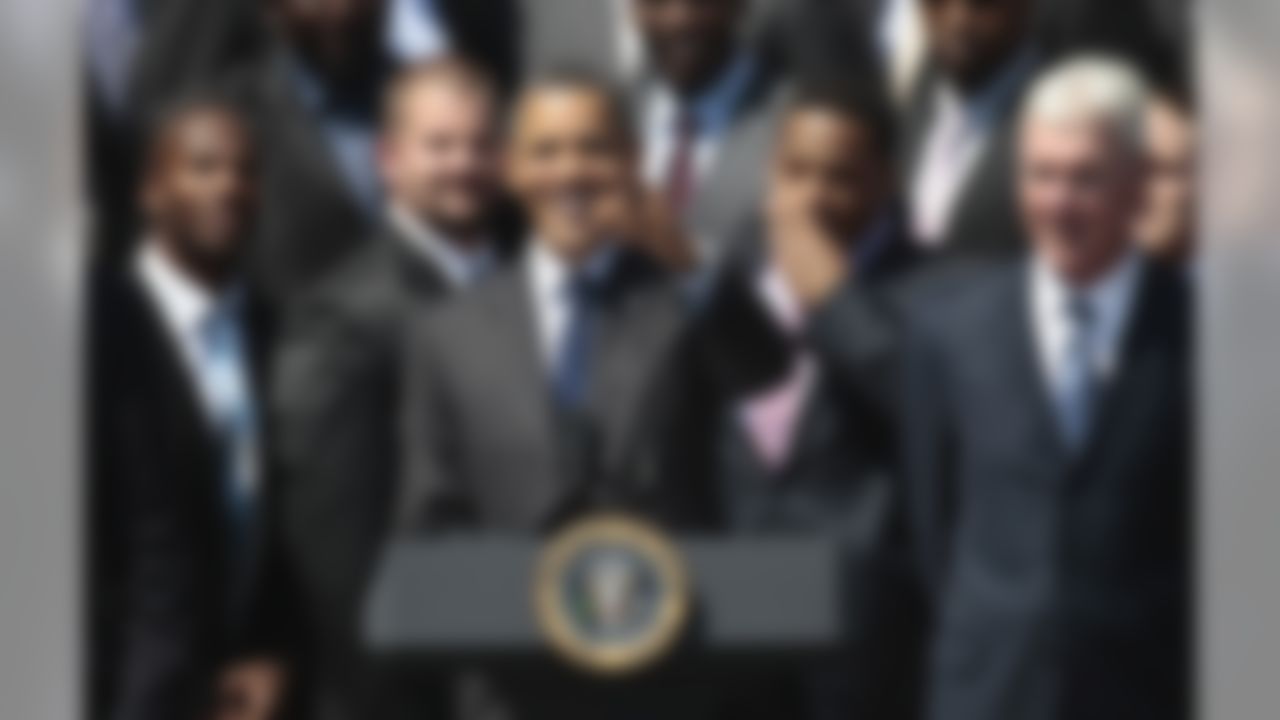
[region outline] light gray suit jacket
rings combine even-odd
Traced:
[[[715,262],[741,251],[734,245],[759,216],[769,155],[773,146],[776,125],[791,95],[790,85],[760,57],[751,83],[739,102],[706,176],[700,180],[686,212],[685,227],[692,241]],[[631,96],[638,123],[643,123],[644,100],[652,90],[655,80],[646,76],[632,85]]]
[[[525,266],[518,263],[468,294],[428,315],[416,330],[408,351],[403,475],[398,514],[402,529],[419,532],[461,526],[512,531],[537,531],[587,509],[611,505],[673,518],[686,506],[685,498],[668,496],[659,420],[671,401],[666,388],[679,363],[685,325],[684,299],[644,260],[628,255],[616,268],[597,337],[586,411],[571,417],[555,409],[549,376],[539,352]]]

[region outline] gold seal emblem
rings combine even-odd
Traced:
[[[620,515],[595,516],[570,526],[549,541],[538,561],[534,576],[534,611],[539,624],[550,646],[571,664],[594,674],[613,676],[632,674],[655,664],[676,646],[686,625],[690,609],[690,589],[686,567],[678,550],[658,529],[640,520]]]

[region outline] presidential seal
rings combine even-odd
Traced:
[[[690,612],[690,590],[685,565],[677,549],[660,531],[648,524],[626,516],[595,516],[571,526],[548,542],[535,568],[534,603],[536,618],[551,647],[570,663],[593,674],[617,676],[635,673],[659,661],[678,644]]]

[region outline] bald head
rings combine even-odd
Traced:
[[[470,242],[485,234],[498,190],[498,101],[495,86],[485,73],[463,60],[445,59],[411,67],[393,79],[384,100],[379,159],[380,172],[391,203],[455,241]]]
[[[255,151],[248,126],[232,106],[214,98],[185,101],[171,108],[156,122],[149,137],[140,200],[148,235],[161,244],[186,271],[208,282],[217,283],[233,271],[251,232],[257,204],[257,173]]]

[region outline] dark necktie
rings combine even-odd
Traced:
[[[673,212],[683,214],[690,203],[694,189],[696,168],[696,147],[698,131],[697,116],[689,109],[682,109],[677,115],[675,123],[673,150],[668,168],[666,190],[667,199]]]
[[[591,373],[591,358],[603,287],[599,280],[579,275],[570,279],[564,288],[565,298],[569,305],[569,318],[562,341],[553,383],[554,396],[559,406],[567,410],[579,410],[584,406]]]

